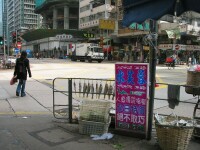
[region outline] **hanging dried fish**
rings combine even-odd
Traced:
[[[104,100],[106,96],[106,95],[108,92],[108,86],[107,81],[104,88]]]
[[[100,84],[98,93],[99,95],[98,99],[99,98],[100,100],[100,95],[102,92],[103,87],[101,83]]]
[[[112,97],[113,95],[112,100],[114,100],[115,94],[115,84],[113,84],[113,92]]]
[[[113,86],[111,85],[109,85],[108,92],[108,96],[109,100],[111,95],[112,95],[113,91]]]
[[[94,86],[92,82],[91,87],[92,98],[93,100],[94,90]]]
[[[80,97],[82,86],[80,80],[79,83],[79,97]]]
[[[74,80],[74,91],[76,95],[76,84]]]
[[[90,92],[90,87],[91,89],[90,84],[88,80],[87,92],[87,98]]]
[[[98,96],[99,91],[98,82],[96,82],[96,83],[96,99]]]
[[[87,85],[84,81],[83,90],[83,97],[84,97],[87,90]]]

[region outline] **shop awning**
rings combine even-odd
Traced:
[[[180,16],[183,12],[190,11],[200,12],[200,6],[199,8],[200,2],[199,0],[178,0],[180,1],[174,0],[123,0],[123,5],[125,14],[124,15],[122,24],[124,27],[128,27],[131,23],[135,22],[137,23],[141,23],[148,19],[152,19],[157,20],[161,18],[163,16],[167,14],[174,15],[175,10],[177,14],[177,16]]]

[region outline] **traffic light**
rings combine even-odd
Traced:
[[[17,42],[22,42],[22,38],[20,34],[18,32],[17,37]]]
[[[100,40],[100,47],[103,47],[103,41],[104,39],[101,35]]]
[[[0,45],[3,45],[4,43],[4,38],[2,37],[0,37]]]
[[[16,32],[13,32],[12,35],[12,42],[15,43],[16,43],[17,39]]]

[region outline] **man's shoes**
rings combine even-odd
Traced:
[[[21,94],[21,97],[23,97],[27,95],[24,93],[25,94]]]
[[[19,94],[20,93],[16,92],[16,96],[19,96]]]

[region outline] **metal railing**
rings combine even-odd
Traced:
[[[60,119],[67,119],[71,123],[75,120],[77,119],[75,117],[74,119],[74,114],[79,111],[79,106],[84,99],[98,100],[109,101],[113,103],[113,109],[115,109],[115,100],[114,102],[115,96],[115,80],[103,79],[80,78],[55,78],[53,81],[53,114],[55,118]],[[182,91],[185,89],[182,89],[180,93],[181,93],[179,103],[186,104],[190,104],[194,105],[193,116],[197,118],[197,111],[200,107],[200,100],[199,95],[194,96],[190,94],[188,99],[181,99],[185,97],[183,94],[188,94]],[[172,84],[162,83],[157,83],[163,91],[162,92],[161,97],[157,97],[157,91],[156,89],[154,101],[158,100],[159,101],[168,101],[167,94],[168,92],[166,87]],[[178,85],[182,88],[190,87],[199,90],[199,94],[200,92],[200,87],[196,86]],[[166,103],[163,107],[167,107]]]
[[[100,79],[80,78],[55,78],[53,81],[53,114],[55,118],[60,119],[68,119],[71,124],[74,120],[73,113],[77,113],[75,112],[78,111],[80,103],[85,99],[90,99],[97,100],[99,99],[105,101],[109,101],[114,103],[115,92],[114,89],[114,80],[104,79]],[[66,99],[62,100],[59,98],[63,98],[63,94]],[[64,86],[61,85],[64,84]]]

